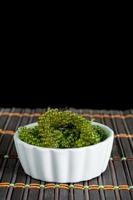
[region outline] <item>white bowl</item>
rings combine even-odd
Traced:
[[[26,143],[20,140],[18,136],[18,132],[15,133],[14,138],[16,149],[21,163],[25,173],[33,177],[33,178],[49,182],[58,182],[62,183],[75,182],[89,180],[100,175],[100,174],[106,170],[110,156],[112,148],[114,135],[113,130],[106,126],[96,122],[92,122],[93,125],[97,125],[104,129],[109,136],[103,141],[94,145],[78,148],[69,148],[65,149],[53,148],[47,148],[39,147],[32,145]],[[31,124],[26,127],[32,127],[38,124],[36,123]]]

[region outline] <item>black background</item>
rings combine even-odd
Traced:
[[[1,73],[1,77],[0,84],[1,82],[0,105],[2,107],[28,107],[33,108],[42,107],[67,107],[101,109],[119,109],[123,110],[132,108],[133,106],[132,78],[132,73],[125,68],[121,69],[121,71],[116,71],[115,66],[114,69],[110,67],[106,68],[97,68],[93,67],[87,68],[82,67],[74,68],[73,66],[60,68],[60,69],[45,66],[45,69],[37,68],[19,67],[17,74],[16,72],[16,68],[12,68],[7,70]]]
[[[76,94],[76,95],[68,93],[62,93],[50,94],[46,92],[45,93],[44,95],[40,94],[39,91],[34,94],[28,94],[28,91],[25,95],[18,92],[17,93],[1,95],[1,107],[29,107],[33,108],[40,107],[49,107],[47,106],[54,107],[68,107],[83,108],[104,109],[120,109],[124,110],[127,109],[132,108],[133,104],[133,97],[125,92],[123,95],[115,94],[111,95],[107,95],[102,93],[97,95],[92,92],[90,94],[90,90],[88,95],[83,93],[79,90],[79,95]]]
[[[55,15],[54,17],[47,16],[45,20],[42,17],[34,20],[34,15],[28,17],[24,20],[23,14],[22,19],[12,15],[6,19],[2,20],[1,31],[0,80],[0,107],[49,107],[73,107],[82,108],[105,109],[123,109],[133,108],[133,77],[131,67],[133,66],[132,57],[132,32],[130,20],[130,11],[126,17],[123,13],[119,15],[117,10],[115,15],[105,13],[101,13],[98,16],[93,14],[89,19],[85,16],[82,20],[77,14],[74,18],[70,16],[70,21],[67,14],[65,17]]]
[[[47,32],[47,38],[42,35],[34,38],[32,34],[26,34],[22,38],[17,35],[8,37],[8,32],[6,32],[1,49],[0,84],[0,107],[29,107],[33,108],[42,107],[67,107],[101,109],[121,109],[123,110],[133,108],[133,82],[132,63],[131,42],[128,30],[125,36],[124,32],[118,31],[118,34],[109,31],[104,35],[96,32],[90,36],[82,34],[79,38],[76,34],[64,34],[53,37],[53,32],[49,35]]]

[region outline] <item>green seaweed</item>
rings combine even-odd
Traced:
[[[52,148],[74,148],[87,146],[92,145],[104,140],[107,136],[105,132],[101,127],[92,125],[91,121],[88,120],[81,116],[76,113],[69,111],[63,111],[56,109],[50,109],[50,108],[38,118],[38,125],[34,127],[30,128],[31,127],[20,127],[18,131],[19,133],[19,138],[26,143],[38,146]]]

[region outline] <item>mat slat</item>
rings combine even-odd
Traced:
[[[111,173],[110,164],[109,164],[106,170],[102,175],[103,185],[113,185],[112,176],[111,178]],[[107,190],[107,192],[105,189],[105,198],[109,200],[115,199],[115,191],[111,190]],[[112,162],[111,160],[110,162]]]
[[[39,200],[43,200],[45,197],[44,198],[44,193],[45,191],[43,187],[41,188],[40,189],[38,200],[39,198]],[[41,181],[41,184],[44,185],[46,183],[43,181]]]
[[[89,190],[89,195],[90,199],[94,200],[97,199],[95,200],[100,200],[101,199],[99,190]],[[88,185],[99,185],[98,182],[97,178],[95,178],[93,179],[89,181],[88,180]]]
[[[74,190],[75,189],[71,188],[69,190],[69,198],[70,200],[74,200]]]
[[[44,199],[47,200],[54,200],[54,189],[47,189],[45,190]]]
[[[84,198],[84,194],[83,190],[75,189],[74,192],[74,198],[75,200],[79,200]],[[80,184],[83,185],[85,183],[81,182],[77,182],[76,184]]]
[[[60,189],[60,191],[59,200],[68,200],[69,192],[69,190],[65,189]]]

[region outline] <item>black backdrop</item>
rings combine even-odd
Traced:
[[[23,74],[19,74],[6,78],[0,80],[1,85],[0,100],[0,107],[29,107],[33,108],[42,107],[67,107],[101,109],[120,109],[124,110],[126,109],[133,108],[133,102],[132,81],[128,82],[117,76],[112,77],[110,74],[105,80],[105,74],[99,77],[99,73],[95,80],[84,73],[80,74],[70,75],[70,73],[64,75],[56,74],[51,72],[50,76],[48,72],[46,75],[40,73],[38,74],[32,73],[32,78],[28,75]]]
[[[91,93],[88,95],[80,93],[79,95],[75,95],[75,96],[69,93],[57,93],[54,95],[45,92],[45,95],[41,95],[39,92],[32,94],[27,94],[23,95],[19,93],[11,94],[1,94],[0,105],[2,107],[28,107],[32,108],[41,107],[68,107],[82,108],[103,109],[121,109],[123,110],[128,109],[133,107],[133,96],[130,94],[123,94],[127,96],[125,96],[117,94],[113,95],[109,95],[101,94],[100,96],[95,94]]]
[[[127,109],[133,107],[133,74],[131,69],[132,63],[132,58],[131,43],[132,33],[130,30],[131,26],[126,24],[128,20],[125,20],[125,28],[123,20],[119,20],[122,24],[120,29],[117,22],[116,28],[112,23],[103,23],[103,29],[100,21],[99,26],[99,30],[97,24],[98,17],[95,23],[91,22],[95,28],[91,28],[89,33],[81,28],[81,35],[79,29],[79,21],[78,24],[78,30],[73,31],[63,23],[65,27],[65,32],[55,31],[47,29],[45,38],[43,32],[37,29],[37,34],[32,30],[26,31],[28,30],[23,27],[24,35],[22,31],[22,26],[20,32],[8,31],[3,28],[3,35],[1,43],[1,55],[0,78],[0,107],[45,107],[49,106],[56,107],[71,107],[103,109]],[[69,34],[65,33],[67,29]],[[62,26],[59,25],[61,29],[62,31]],[[7,23],[3,23],[7,26]]]

